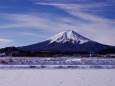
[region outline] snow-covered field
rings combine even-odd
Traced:
[[[25,70],[21,69],[20,70],[18,69],[13,69],[9,70],[9,69],[4,70],[6,69],[1,69],[0,72],[0,86],[115,86],[115,70],[113,69],[23,69]]]
[[[64,68],[62,69],[68,68],[66,69],[70,68],[73,69],[86,68],[90,69],[94,68],[101,69],[99,68],[103,69],[101,68],[106,69],[115,69],[115,59],[113,58],[87,58],[71,57],[59,57],[55,58],[47,57],[49,58],[44,57],[46,58],[40,57],[37,58],[33,57],[28,57],[30,58],[26,57],[1,57],[0,60],[0,69],[19,69],[17,68],[22,69],[28,69],[26,68],[30,69],[28,68],[32,69],[30,68],[37,69],[45,68],[50,69],[55,69],[57,68],[59,69],[62,68],[60,69]]]

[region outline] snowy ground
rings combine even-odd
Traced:
[[[0,86],[115,86],[115,70],[113,69],[54,69],[56,70],[52,69],[23,69],[25,70],[21,69],[21,70],[17,69],[13,69],[9,70],[9,69],[4,70],[6,69],[1,69],[0,72]]]
[[[30,58],[26,57],[1,57],[0,60],[0,69],[7,69],[5,68],[12,69],[20,69],[18,68],[23,69],[31,68],[38,69],[45,68],[54,69],[58,68],[58,69],[62,68],[60,69],[65,68],[63,69],[68,68],[66,69],[70,68],[72,69],[87,68],[92,68],[101,69],[99,68],[103,69],[101,68],[106,69],[115,69],[115,59],[113,58],[114,59],[110,58],[87,58],[71,57],[59,57],[55,58],[47,57],[49,58],[43,57],[45,58],[41,57],[36,58],[34,57],[28,57]]]

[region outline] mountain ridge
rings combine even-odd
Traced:
[[[17,47],[20,49],[30,51],[40,51],[45,52],[43,51],[58,52],[69,52],[84,51],[91,51],[89,52],[97,51],[108,48],[115,48],[114,46],[112,46],[101,44],[97,42],[91,40],[85,37],[84,37],[72,30],[66,30],[62,32],[42,42],[41,42],[31,45],[21,47]]]

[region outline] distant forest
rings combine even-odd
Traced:
[[[5,53],[7,57],[8,56],[18,56],[16,57],[20,56],[18,57],[22,56],[37,57],[52,57],[67,56],[71,56],[82,55],[80,56],[84,55],[88,56],[90,54],[97,54],[101,55],[110,54],[115,54],[115,49],[104,49],[99,51],[93,52],[83,51],[69,52],[45,52],[41,51],[43,52],[38,51],[40,52],[28,51],[21,50],[15,47],[7,47],[5,48],[0,49],[1,54],[2,53]]]

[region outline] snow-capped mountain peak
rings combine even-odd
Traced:
[[[91,40],[84,37],[80,35],[72,30],[66,30],[62,32],[61,32],[58,34],[49,39],[50,41],[50,43],[56,42],[61,43],[69,42],[81,44],[91,41]]]
[[[114,46],[110,46],[102,44],[99,43],[91,40],[82,36],[75,32],[71,30],[68,30],[64,31],[58,34],[53,37],[42,42],[41,42],[31,45],[20,47],[18,48],[20,49],[30,51],[45,52],[62,52],[60,53],[65,52],[73,52],[84,51],[88,51],[93,52],[98,51],[104,49],[110,48],[115,49],[115,47]]]

